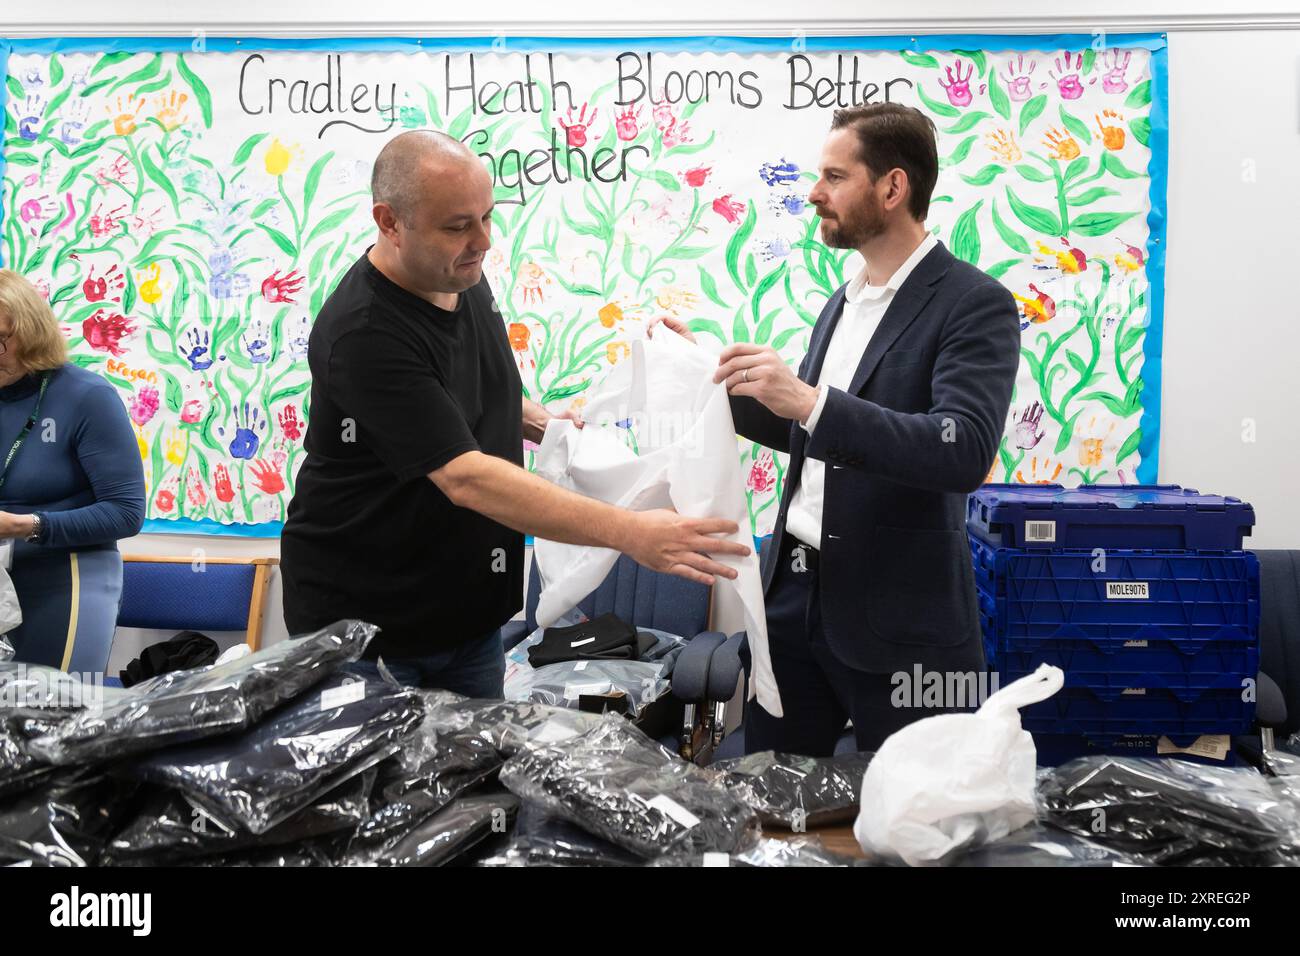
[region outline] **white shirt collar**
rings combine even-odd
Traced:
[[[927,231],[924,237],[916,248],[887,281],[883,286],[867,286],[867,269],[865,265],[848,285],[845,295],[847,301],[855,304],[861,301],[878,299],[887,292],[897,291],[922,259],[937,245],[938,241],[934,234]]]

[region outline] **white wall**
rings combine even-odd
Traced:
[[[469,6],[435,8],[412,0],[371,0],[360,22],[357,5],[284,0],[272,6],[250,0],[226,0],[218,14],[208,3],[118,4],[111,23],[101,19],[106,8],[89,0],[63,0],[56,14],[36,5],[0,14],[0,36],[209,31],[214,34],[391,33],[507,33],[582,32],[640,35],[645,33],[1018,32],[1168,31],[1170,76],[1170,174],[1160,480],[1250,500],[1260,521],[1251,543],[1257,547],[1300,547],[1300,500],[1292,476],[1300,450],[1300,404],[1293,395],[1300,344],[1300,310],[1289,286],[1299,271],[1296,214],[1300,209],[1300,16],[1276,0],[1224,15],[1225,4],[1171,0],[1134,5],[1113,0],[1089,4],[1085,15],[1057,16],[1026,0],[982,4],[976,17],[965,0],[918,4],[896,0],[873,4],[867,20],[860,0],[816,0],[808,17],[791,20],[783,4],[737,0],[710,3],[703,18],[698,2],[660,0],[657,21],[647,21],[641,11],[588,0],[570,0],[557,20],[541,21],[534,2],[497,0],[490,22]],[[278,541],[151,535],[124,542],[124,552],[188,555],[198,546],[211,555],[278,555]],[[124,633],[115,649],[113,668],[135,656],[147,637]],[[274,582],[267,640],[284,635],[278,575]],[[1244,420],[1254,421],[1255,441],[1243,441]]]

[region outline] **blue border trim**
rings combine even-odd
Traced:
[[[3,122],[7,114],[6,109],[8,92],[7,79],[9,75],[8,70],[8,60],[12,47],[10,42],[0,38],[0,143],[3,139]],[[0,145],[0,192],[2,190],[7,162],[5,151]],[[0,197],[0,240],[3,237],[4,219],[6,211],[4,203]],[[4,258],[4,243],[0,241],[0,267],[5,267]]]
[[[1147,278],[1150,295],[1148,328],[1143,343],[1143,411],[1140,419],[1141,437],[1138,448],[1141,458],[1137,470],[1137,480],[1143,484],[1158,484],[1162,389],[1165,282],[1167,242],[1167,195],[1169,154],[1168,133],[1169,101],[1167,44],[1153,50],[1150,147],[1152,155],[1149,190],[1151,210],[1148,217]]]
[[[140,533],[151,534],[208,535],[238,537],[263,538],[279,538],[283,527],[283,522],[228,525],[209,519],[196,519],[183,518],[170,520],[162,519],[145,519]]]
[[[1000,50],[1085,49],[1094,43],[1092,34],[969,34],[799,37],[792,31],[790,36],[756,37],[434,37],[344,37],[306,38],[205,37],[204,52],[285,51],[372,52],[539,52],[576,50],[589,53],[613,53],[644,45],[652,52],[768,53],[787,50],[797,52],[881,51],[996,48]],[[1149,322],[1144,340],[1142,437],[1139,444],[1138,482],[1157,483],[1161,404],[1168,163],[1168,45],[1164,33],[1118,33],[1105,35],[1108,45],[1146,49],[1152,52],[1150,211],[1148,218],[1147,273],[1150,291]],[[7,77],[7,59],[11,52],[23,54],[131,52],[194,52],[193,37],[120,37],[0,39],[0,80]],[[283,524],[223,525],[211,519],[146,520],[144,533],[201,534],[254,537],[278,537]],[[4,112],[7,90],[0,81],[0,116]],[[0,178],[4,170],[4,157],[0,150]]]

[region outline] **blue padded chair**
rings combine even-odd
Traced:
[[[123,558],[124,575],[122,597],[117,620],[118,626],[172,631],[246,631],[246,643],[255,651],[261,647],[264,615],[272,570],[279,562],[274,558],[207,558],[200,561],[187,557],[158,557],[127,555]]]
[[[650,571],[623,554],[600,586],[577,605],[589,619],[610,612],[636,627],[657,629],[686,638],[688,642],[676,658],[671,675],[672,694],[684,703],[681,739],[660,741],[691,760],[696,749],[695,734],[698,710],[704,708],[702,723],[705,736],[718,735],[726,702],[732,698],[739,675],[738,656],[733,671],[719,658],[714,672],[715,656],[729,641],[724,634],[707,631],[710,611],[710,588],[676,576]],[[536,629],[536,610],[540,594],[540,579],[534,558],[530,572],[524,619],[509,622],[501,629],[506,650],[512,649]]]

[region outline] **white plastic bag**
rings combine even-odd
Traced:
[[[1018,708],[1050,698],[1063,686],[1064,672],[1045,663],[1033,673],[995,692],[974,714],[945,714],[926,718],[902,728],[884,741],[864,775],[860,812],[853,831],[865,852],[896,855],[912,866],[934,864],[953,851],[1000,838],[1032,821],[1035,816],[1036,750],[1031,735],[1022,729]]]
[[[746,629],[753,665],[750,693],[772,716],[783,716],[768,651],[765,612],[758,558],[753,547],[737,440],[725,386],[712,382],[718,356],[661,326],[652,339],[632,342],[630,361],[618,364],[603,382],[592,388],[582,414],[587,424],[581,430],[568,420],[551,419],[536,457],[537,473],[555,484],[633,511],[670,508],[687,517],[731,519],[739,528],[729,539],[752,549],[745,558],[716,554],[713,559],[738,571],[737,580],[716,577],[714,607],[741,608],[736,624],[718,618],[720,630]],[[610,549],[579,547],[536,538],[534,552],[542,585],[535,619],[544,628],[598,587],[619,557]]]
[[[18,628],[22,623],[22,614],[15,588],[7,570],[0,566],[0,635],[6,634]],[[3,652],[0,650],[0,659],[3,659]]]

